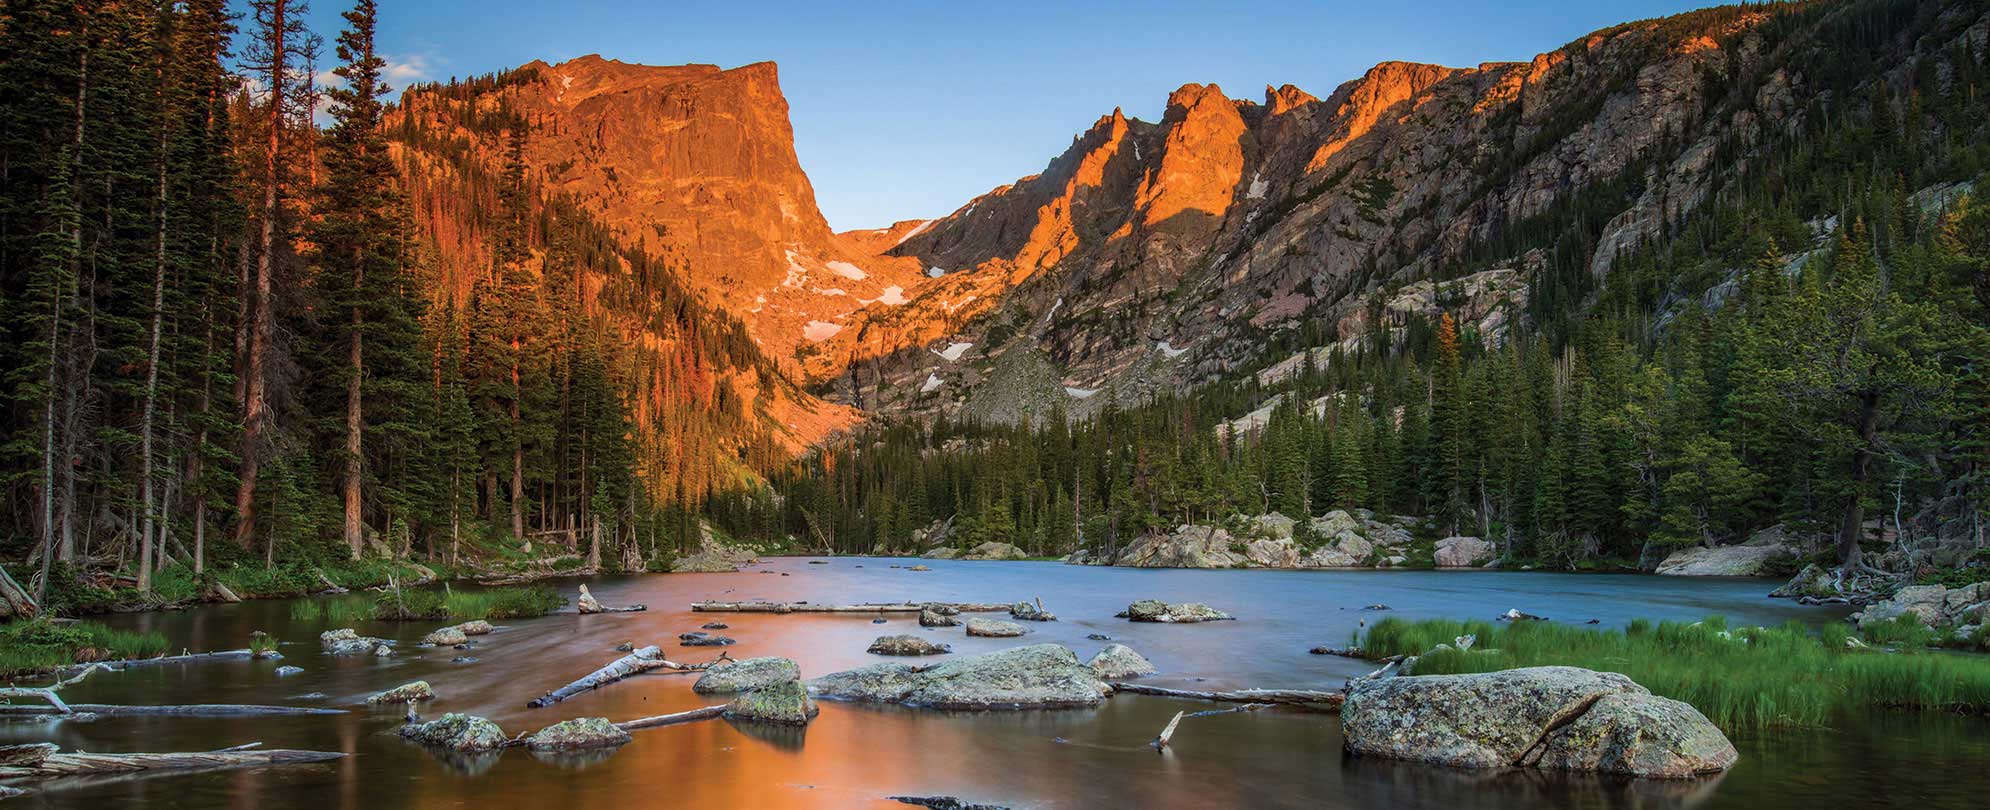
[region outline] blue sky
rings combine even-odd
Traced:
[[[475,75],[541,58],[554,62],[591,53],[643,64],[713,63],[727,68],[768,59],[779,63],[801,160],[830,224],[841,231],[946,214],[979,193],[1039,170],[1097,117],[1121,106],[1129,116],[1158,122],[1169,91],[1187,82],[1219,83],[1230,96],[1262,100],[1263,86],[1290,83],[1322,97],[1377,62],[1394,59],[1466,66],[1488,61],[1524,60],[1604,26],[1706,6],[1712,0],[1454,0],[1215,3],[1000,0],[969,2],[619,2],[600,0],[381,0],[378,48],[392,60],[399,81]],[[330,40],[339,28],[342,0],[313,0],[312,28]]]

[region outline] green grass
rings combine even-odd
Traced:
[[[396,593],[392,591],[375,596],[356,594],[300,601],[292,605],[291,618],[298,621],[322,621],[333,624],[348,625],[364,621],[489,620],[528,618],[550,614],[565,604],[565,599],[547,586],[530,586],[459,591],[446,587],[439,589],[403,589]]]
[[[1635,621],[1622,632],[1536,622],[1511,623],[1383,620],[1369,629],[1362,644],[1371,656],[1421,655],[1414,669],[1419,675],[1485,672],[1530,666],[1563,665],[1622,673],[1655,693],[1689,703],[1727,731],[1823,727],[1842,713],[1877,708],[1898,708],[1981,713],[1990,712],[1990,658],[1909,648],[1909,652],[1848,649],[1844,643],[1850,631],[1841,625],[1816,635],[1803,625],[1729,630],[1719,616],[1697,623]],[[1426,652],[1466,634],[1478,636],[1472,649]]]
[[[48,672],[71,664],[105,660],[155,657],[166,653],[168,642],[164,636],[155,632],[135,632],[119,630],[90,622],[59,625],[48,621],[32,621],[0,625],[0,678],[11,678]]]

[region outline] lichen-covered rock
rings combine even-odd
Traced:
[[[398,731],[402,737],[421,743],[457,751],[472,752],[498,750],[508,740],[499,726],[486,718],[458,713],[448,713],[435,720],[405,725]]]
[[[1017,637],[1029,632],[1021,625],[1007,621],[979,618],[968,618],[965,623],[966,627],[966,634],[970,636],[993,637]]]
[[[805,686],[798,679],[790,679],[762,687],[740,695],[728,704],[726,715],[730,718],[795,725],[805,725],[818,714],[819,710]]]
[[[454,625],[454,628],[468,636],[486,635],[492,633],[495,628],[486,620],[471,620]]]
[[[1069,649],[1057,644],[1038,644],[950,660],[925,666],[896,662],[885,662],[817,678],[809,683],[810,691],[820,697],[845,700],[905,704],[947,709],[1002,709],[1088,707],[1098,705],[1111,690],[1094,669],[1081,663]]]
[[[1018,620],[1043,622],[1056,621],[1056,615],[1044,609],[1039,605],[1030,601],[1018,601],[1011,606],[1010,611],[1011,617]]]
[[[1723,770],[1739,756],[1718,729],[1690,706],[1654,696],[1626,676],[1571,667],[1537,667],[1482,674],[1402,677],[1353,681],[1342,709],[1343,735],[1348,752],[1469,768],[1492,768],[1518,765],[1607,772],[1635,776],[1674,777]],[[1589,719],[1588,714],[1601,704],[1605,712]]]
[[[949,605],[933,604],[922,605],[919,618],[919,624],[923,627],[948,627],[957,626],[960,622],[958,618],[959,610]]]
[[[719,663],[704,671],[693,685],[694,692],[706,694],[724,694],[746,692],[786,680],[800,679],[800,669],[795,661],[782,657],[757,657]]]
[[[438,646],[453,646],[466,643],[468,639],[467,635],[461,629],[453,626],[438,629],[429,633],[422,639],[422,643]]]
[[[1129,605],[1124,617],[1137,622],[1172,623],[1192,623],[1234,619],[1229,615],[1202,603],[1180,603],[1172,604],[1150,599],[1137,601]]]
[[[1910,616],[1924,626],[1943,628],[1981,622],[1985,614],[1990,611],[1990,581],[1951,588],[1940,584],[1903,587],[1888,599],[1871,605],[1853,617],[1862,629],[1900,617]]]
[[[1494,545],[1478,537],[1455,536],[1441,539],[1436,544],[1434,559],[1436,567],[1445,568],[1476,567],[1484,564],[1492,559],[1495,553]]]
[[[1788,547],[1773,545],[1734,545],[1710,547],[1695,546],[1675,551],[1658,564],[1655,570],[1656,574],[1674,576],[1760,576],[1771,561],[1794,555]]]
[[[433,689],[426,680],[417,680],[374,695],[366,699],[369,704],[381,705],[402,704],[412,702],[433,700],[435,696]]]
[[[878,637],[866,650],[872,654],[894,656],[920,656],[944,654],[951,652],[949,645],[936,643],[915,635],[904,634]]]
[[[527,747],[536,751],[567,751],[620,746],[631,741],[631,735],[605,718],[591,717],[566,720],[544,728],[527,738]]]
[[[383,639],[373,637],[359,636],[352,628],[341,628],[320,633],[321,646],[325,653],[332,655],[378,655],[383,648],[391,654],[391,646]]]
[[[1099,673],[1100,677],[1109,680],[1115,680],[1154,674],[1159,671],[1148,659],[1123,644],[1114,643],[1108,645],[1087,662],[1087,665]]]

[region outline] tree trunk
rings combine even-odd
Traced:
[[[141,420],[140,481],[142,517],[140,523],[140,557],[137,588],[140,594],[150,594],[154,549],[155,501],[153,483],[153,428],[157,405],[158,371],[164,303],[163,294],[167,269],[166,241],[167,219],[167,127],[161,124],[157,144],[155,262],[145,393]]]
[[[510,417],[513,434],[514,452],[510,489],[511,495],[511,529],[514,537],[524,539],[523,551],[529,554],[532,550],[532,545],[524,530],[522,504],[524,490],[523,477],[523,446],[521,410],[522,402],[522,387],[519,354],[521,348],[519,339],[514,337],[511,343],[512,354],[511,377],[513,392]]]
[[[1863,564],[1860,542],[1863,534],[1864,510],[1864,489],[1870,478],[1872,460],[1876,441],[1879,397],[1877,390],[1869,389],[1861,393],[1859,401],[1858,430],[1859,442],[1853,453],[1851,472],[1852,492],[1845,507],[1837,540],[1837,549],[1843,570],[1859,569]]]
[[[254,503],[266,412],[265,395],[266,356],[271,336],[272,280],[278,210],[279,163],[282,144],[287,53],[285,37],[288,9],[287,0],[273,0],[271,13],[268,127],[263,157],[265,186],[261,206],[261,219],[254,275],[253,302],[247,306],[249,317],[247,357],[244,367],[244,419],[241,450],[242,462],[237,498],[236,543],[246,549],[252,545],[255,533]]]
[[[352,312],[352,330],[349,349],[350,375],[347,385],[346,429],[343,491],[344,507],[344,537],[352,560],[359,560],[362,554],[363,540],[361,479],[362,475],[362,385],[363,363],[361,327],[362,318],[360,309],[355,306]],[[361,283],[360,271],[355,270],[354,286],[356,291]]]

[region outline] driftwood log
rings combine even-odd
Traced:
[[[0,747],[0,781],[35,780],[102,774],[121,774],[148,771],[225,768],[329,761],[347,756],[341,752],[278,749],[254,750],[251,745],[205,752],[96,754],[76,752],[60,754],[54,744],[38,743],[34,744]]]
[[[639,730],[720,717],[727,711],[727,704],[718,704],[697,709],[616,723],[617,727],[625,731]]]
[[[102,666],[117,670],[140,667],[180,664],[189,664],[236,660],[249,660],[258,658],[259,654],[249,649],[233,650],[185,654],[152,658],[114,660],[74,665],[61,670],[61,674],[71,674],[87,670],[92,667]]]
[[[695,612],[770,613],[779,614],[802,613],[836,613],[859,614],[894,613],[917,613],[929,605],[941,605],[953,608],[961,612],[1008,612],[1013,604],[914,602],[872,603],[841,605],[801,602],[727,602],[705,601],[692,603],[691,609]]]
[[[1225,691],[1199,691],[1168,688],[1136,683],[1115,681],[1110,683],[1115,692],[1220,702],[1253,703],[1295,707],[1337,712],[1345,698],[1345,692],[1331,691],[1281,689],[1252,689]]]
[[[637,649],[581,678],[528,703],[528,708],[539,708],[552,705],[582,693],[601,688],[631,676],[660,669],[672,670],[678,672],[695,672],[707,669],[718,661],[701,664],[682,664],[665,659],[659,647],[652,645]]]
[[[145,716],[210,717],[302,716],[344,714],[346,710],[327,708],[243,704],[135,705],[67,703],[64,711],[53,706],[0,706],[0,717],[32,717],[58,715],[91,715],[99,717]]]
[[[606,606],[599,602],[591,593],[586,584],[580,584],[579,589],[579,597],[576,604],[579,613],[586,615],[605,613],[638,612],[646,611],[646,606],[640,604],[625,606]]]

